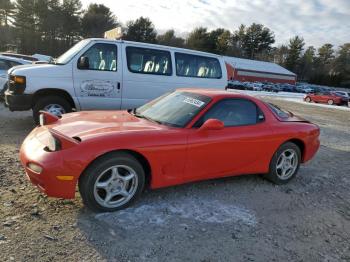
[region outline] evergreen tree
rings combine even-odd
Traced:
[[[297,73],[301,55],[302,52],[304,47],[304,42],[303,38],[299,37],[300,36],[295,36],[289,40],[288,51],[287,57],[286,60],[286,65],[287,69],[291,70],[292,72]]]
[[[157,36],[157,43],[163,45],[178,47],[183,47],[184,45],[185,40],[184,39],[180,37],[176,37],[175,32],[174,30],[169,30],[162,34]]]
[[[127,40],[139,42],[154,43],[156,43],[156,40],[157,34],[153,24],[149,18],[140,17],[134,21],[131,21],[127,23],[127,29],[126,33],[123,38]]]
[[[109,8],[102,4],[90,4],[88,8],[85,12],[82,18],[82,30],[83,36],[87,38],[94,37],[104,37],[104,33],[109,30],[113,29],[119,25],[116,18],[113,14]]]

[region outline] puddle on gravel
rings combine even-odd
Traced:
[[[228,204],[221,201],[209,199],[205,200],[183,198],[175,201],[168,201],[160,203],[145,204],[140,206],[130,208],[112,213],[104,213],[96,215],[95,218],[109,224],[114,224],[126,229],[132,228],[136,228],[152,224],[158,226],[167,226],[173,220],[179,220],[183,221],[187,220],[191,220],[196,223],[213,223],[217,224],[228,223],[240,223],[250,226],[254,226],[256,223],[256,218],[253,212],[245,208],[232,204]]]

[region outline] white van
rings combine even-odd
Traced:
[[[137,107],[152,99],[177,88],[184,87],[216,88],[223,89],[227,86],[227,73],[223,57],[213,54],[165,46],[117,40],[97,39],[86,39],[78,43],[57,59],[54,63],[23,67],[9,71],[9,85],[5,95],[6,104],[11,111],[32,109],[34,117],[37,121],[39,110],[45,110],[57,115],[75,110],[110,109],[125,109]]]

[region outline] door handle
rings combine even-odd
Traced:
[[[121,88],[120,82],[117,82],[117,89],[120,90],[120,86]]]

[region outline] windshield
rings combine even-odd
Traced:
[[[135,116],[141,117],[162,124],[177,127],[184,127],[206,106],[211,100],[211,98],[203,95],[187,92],[176,91],[171,93],[144,105],[135,110]]]
[[[83,40],[74,45],[74,46],[64,53],[59,57],[55,60],[55,63],[60,64],[65,64],[69,62],[79,51],[87,45],[90,40]]]

